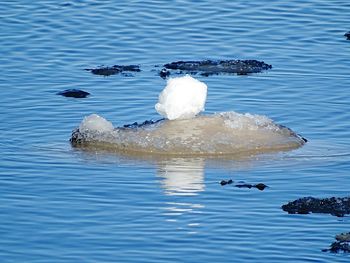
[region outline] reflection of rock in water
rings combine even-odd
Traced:
[[[304,197],[288,203],[282,206],[283,210],[291,214],[297,214],[320,213],[325,213],[340,217],[344,216],[346,214],[350,214],[350,198],[348,197],[340,198],[334,197],[321,199],[312,197]]]
[[[294,149],[303,145],[305,140],[289,129],[274,123],[266,117],[262,116],[231,112],[205,116],[200,116],[187,120],[165,120],[152,124],[129,128],[123,127],[113,129],[112,124],[100,117],[99,121],[102,119],[109,124],[107,129],[102,125],[100,130],[98,125],[90,120],[86,126],[84,120],[79,128],[73,132],[71,139],[72,145],[78,147],[90,147],[98,149],[119,152],[147,154],[149,153],[158,154],[181,155],[232,155],[243,156],[260,153]]]
[[[273,67],[261,61],[253,60],[204,60],[202,61],[180,61],[169,63],[164,65],[164,69],[160,70],[160,76],[164,78],[168,76],[172,73],[180,73],[195,74],[199,73],[204,76],[226,73],[233,74],[245,75],[251,73],[257,73],[262,71],[267,70]]]
[[[204,191],[204,160],[199,158],[172,158],[161,164],[158,164],[157,175],[163,179],[161,184],[164,189],[166,194],[171,195],[194,195],[199,192]]]

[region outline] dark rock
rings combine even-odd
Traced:
[[[265,184],[261,183],[257,184],[253,187],[256,187],[258,190],[263,191],[267,186]]]
[[[350,242],[350,232],[346,233],[343,233],[336,235],[335,239],[340,242]]]
[[[236,184],[235,187],[240,188],[247,188],[251,189],[252,188],[256,188],[260,190],[260,191],[264,190],[264,189],[269,186],[264,185],[266,184],[260,183],[255,185],[253,184],[247,184],[243,182],[239,183],[241,184]],[[223,186],[228,184],[232,184],[233,182],[233,180],[231,179],[227,180],[228,181],[224,180],[223,180],[219,183]]]
[[[298,133],[299,136],[305,143],[309,141],[308,140],[300,135]]]
[[[159,73],[160,77],[164,78],[163,79],[167,78],[170,74],[170,71],[166,70],[168,69],[163,68]]]
[[[235,185],[236,187],[241,188],[247,188],[251,189],[252,188],[256,188],[261,191],[262,191],[269,186],[264,185],[266,184],[260,183],[255,185],[251,184],[239,184]]]
[[[99,75],[108,76],[121,73],[124,73],[125,71],[130,72],[139,72],[141,71],[138,65],[124,65],[126,66],[120,65],[115,65],[111,67],[105,67],[101,66],[97,68],[89,69],[84,69],[94,74]],[[127,74],[127,76],[130,76],[130,74]]]
[[[346,233],[343,233],[336,235],[335,239],[338,240],[331,244],[329,249],[324,249],[321,251],[326,252],[338,253],[340,252],[349,253],[350,251],[350,244],[349,246],[350,238],[350,232]]]
[[[344,36],[348,39],[346,40],[350,40],[350,31],[344,34]]]
[[[84,98],[91,94],[89,93],[81,90],[75,89],[68,89],[57,93],[57,95],[61,95],[66,97],[83,98]]]
[[[228,184],[232,184],[234,182],[232,181],[234,180],[230,179],[227,181],[223,180],[219,183],[223,186]]]
[[[333,253],[337,253],[341,252],[348,253],[350,252],[350,246],[348,242],[342,242],[336,241],[338,242],[334,242],[331,244],[329,249],[325,249],[321,251],[326,252],[328,251]]]
[[[233,74],[244,75],[252,73],[257,73],[262,71],[267,70],[273,67],[261,61],[253,60],[205,60],[203,61],[179,61],[166,64],[164,66],[165,69],[175,71],[175,73],[180,74],[185,73],[193,75],[199,73],[204,76],[208,76],[216,74],[220,74],[224,73]],[[160,76],[166,76],[170,75],[170,72],[163,69],[164,71]]]
[[[288,203],[282,206],[282,209],[290,214],[298,214],[321,213],[327,213],[335,216],[342,217],[346,214],[350,214],[350,198],[346,197],[342,198],[337,198],[335,197],[320,199],[312,197],[304,197]]]

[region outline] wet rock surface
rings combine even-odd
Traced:
[[[262,183],[254,184],[241,183],[233,185],[238,188],[246,188],[250,189],[252,188],[256,188],[261,191],[262,191],[269,186]],[[228,179],[230,180],[224,180],[220,181],[220,184],[223,186],[227,185],[232,184],[234,183],[232,179]]]
[[[90,95],[90,93],[82,90],[74,89],[68,89],[57,93],[57,95],[60,95],[66,97],[80,98],[84,98]]]
[[[164,68],[160,72],[160,77],[165,78],[172,74],[190,74],[194,75],[198,73],[199,74],[205,76],[215,75],[224,73],[229,74],[233,74],[244,75],[252,73],[258,73],[262,71],[267,70],[272,68],[272,66],[262,61],[252,60],[205,60],[201,61],[180,61],[169,63],[164,65]]]
[[[120,73],[126,76],[129,76],[129,74],[125,72],[139,72],[141,71],[139,66],[137,65],[113,65],[115,66],[107,67],[101,66],[96,68],[88,69],[84,69],[96,75],[108,76],[116,74],[120,74]]]
[[[321,213],[325,213],[340,217],[342,217],[346,214],[350,214],[350,198],[348,197],[340,198],[334,197],[321,199],[312,197],[304,197],[288,203],[282,206],[282,209],[290,214],[298,214]]]
[[[350,243],[349,245],[350,239],[350,232],[346,233],[343,233],[336,235],[335,240],[336,238],[336,241],[332,243],[328,249],[324,249],[321,251],[325,252],[340,253],[340,252],[347,253],[349,253],[350,251]]]

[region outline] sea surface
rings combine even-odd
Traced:
[[[343,36],[350,28],[350,2],[345,0],[335,1],[316,0],[304,1],[225,1],[179,1],[102,1],[4,0],[0,8],[0,222],[0,262],[19,262],[275,262],[350,262],[350,255],[321,252],[333,242],[336,234],[350,231],[350,216],[338,217],[326,214],[289,215],[280,208],[284,203],[306,196],[325,198],[350,196],[350,41]],[[159,118],[154,106],[167,81],[157,75],[163,64],[180,60],[200,60],[205,59],[255,59],[273,65],[271,70],[249,75],[232,75],[194,76],[208,85],[208,96],[205,114],[228,111],[265,115],[277,122],[290,128],[308,139],[306,146],[293,151],[247,157],[240,159],[193,157],[135,157],[73,148],[69,141],[71,133],[86,115],[96,113],[111,121],[115,126]],[[116,65],[139,65],[142,71],[127,75],[99,76],[83,69]],[[220,181],[229,179],[250,184],[263,183],[270,186],[263,191],[220,185]],[[92,94],[85,99],[67,98],[55,93],[71,88],[84,90]]]

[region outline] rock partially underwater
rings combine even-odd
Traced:
[[[272,68],[272,66],[261,61],[253,60],[205,60],[201,61],[179,61],[165,64],[163,69],[159,73],[162,78],[168,77],[172,73],[177,73],[196,74],[198,73],[204,76],[214,75],[223,73],[232,74],[244,75],[252,73],[258,73]]]
[[[245,114],[241,114],[234,112],[227,112],[205,116],[198,116],[191,119],[169,120],[165,119],[155,122],[148,122],[141,125],[135,124],[114,128],[110,122],[95,114],[89,116],[85,118],[77,129],[73,131],[71,139],[72,145],[76,147],[86,147],[97,150],[104,150],[123,153],[140,154],[185,155],[246,155],[269,152],[295,149],[305,144],[306,140],[288,128],[274,123],[268,118],[264,116]]]
[[[349,245],[350,239],[350,232],[347,233],[343,233],[336,235],[335,239],[337,240],[331,244],[329,248],[330,249],[324,249],[321,251],[325,252],[338,253],[342,252],[345,253],[350,253],[350,243]]]
[[[107,67],[101,66],[96,68],[88,69],[84,69],[96,75],[108,76],[121,73],[125,75],[125,74],[128,75],[124,72],[139,72],[141,71],[139,66],[137,65],[113,65],[115,66]]]
[[[262,191],[269,186],[262,183],[254,184],[250,184],[242,182],[238,184],[233,185],[238,188],[249,188],[247,189],[255,188],[261,191]],[[221,186],[229,185],[234,183],[232,179],[228,179],[230,180],[224,180],[220,181]]]
[[[348,39],[346,40],[350,40],[350,31],[344,34],[344,36]]]
[[[57,93],[57,95],[60,95],[66,97],[81,98],[85,98],[90,95],[90,93],[82,90],[74,89],[68,89]]]
[[[350,198],[348,197],[339,198],[335,197],[321,199],[312,197],[304,197],[288,203],[282,206],[282,209],[290,214],[298,214],[321,213],[325,213],[340,217],[342,217],[346,214],[350,214]]]

